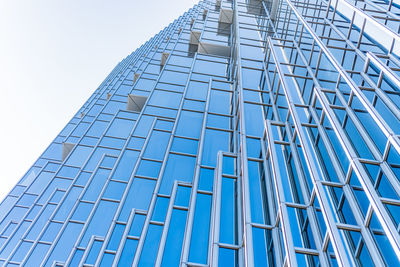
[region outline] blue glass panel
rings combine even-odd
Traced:
[[[190,248],[189,257],[189,261],[203,264],[207,264],[209,234],[210,226],[211,204],[212,200],[212,196],[203,194],[197,194],[196,208],[195,209],[194,220],[192,234]]]
[[[79,266],[79,264],[83,256],[84,252],[83,250],[79,249],[77,250],[76,250],[70,264],[72,265],[70,266]]]
[[[102,169],[98,169],[98,170],[92,178],[88,186],[86,187],[87,189],[82,198],[84,200],[86,200],[95,201],[98,197],[110,173],[110,170]]]
[[[158,177],[161,166],[161,163],[159,162],[150,161],[146,160],[141,160],[138,169],[136,173],[138,175],[149,177],[157,178]]]
[[[133,236],[140,236],[142,230],[146,217],[145,215],[137,214],[135,214],[134,217],[131,227],[129,231],[128,235]]]
[[[172,144],[171,151],[186,153],[191,154],[197,155],[198,141],[184,138],[176,137],[175,137]]]
[[[75,184],[85,186],[83,185],[87,185],[86,184],[89,179],[91,175],[91,173],[85,172],[81,172],[77,178],[75,182]]]
[[[37,196],[35,195],[27,194],[23,194],[20,198],[17,203],[19,205],[28,207],[32,205]]]
[[[243,97],[244,101],[259,102],[260,102],[260,93],[256,91],[249,90],[245,90],[244,88],[243,93]]]
[[[258,123],[262,121],[263,121],[263,116],[261,107],[262,106],[253,104],[245,103],[245,113],[244,111],[245,116],[246,134],[254,136],[262,137],[262,136],[264,132],[264,127],[263,123]]]
[[[191,189],[190,187],[182,186],[178,186],[178,187],[175,199],[175,205],[180,206],[188,207],[189,205],[190,198],[191,194]]]
[[[134,135],[142,137],[146,137],[149,131],[154,120],[154,117],[148,116],[141,116],[134,131]]]
[[[148,65],[145,70],[146,73],[150,73],[157,74],[160,72],[160,66],[155,64],[148,64]],[[148,86],[143,86],[141,83],[139,88],[139,86],[135,86],[135,88],[147,89],[150,90],[151,88],[146,87]],[[144,79],[139,80],[141,81]],[[144,80],[147,81],[147,80],[148,79]]]
[[[184,57],[175,55],[171,55],[169,59],[169,64],[171,64],[181,66],[190,67],[192,65],[193,59],[188,57]]]
[[[374,267],[372,266],[376,266],[373,262],[370,254],[367,247],[364,245],[361,249],[360,256],[356,258],[358,258],[360,260],[361,266],[365,266],[365,267],[369,266]]]
[[[57,164],[55,163],[49,162],[44,169],[44,170],[54,172],[57,170],[60,165],[61,164]]]
[[[164,174],[162,180],[160,189],[160,193],[166,194],[170,195],[172,187],[175,180],[187,182],[191,182],[193,177],[196,158],[182,155],[170,154],[167,163]]]
[[[98,117],[98,120],[101,120],[109,122],[113,119],[114,116],[113,115],[101,113]]]
[[[296,255],[296,258],[298,266],[307,266],[307,262],[306,255],[298,253],[294,254]]]
[[[298,247],[302,247],[303,246],[302,241],[300,230],[299,221],[298,223],[297,214],[295,208],[288,207],[287,209],[288,213],[289,221],[291,228],[292,238],[294,245]]]
[[[199,185],[198,186],[200,190],[212,191],[213,190],[214,176],[214,171],[213,169],[209,169],[201,168],[200,173],[199,181]]]
[[[195,138],[199,138],[201,130],[202,125],[203,115],[202,113],[193,112],[189,111],[182,111],[179,120],[178,125],[176,131],[176,135]]]
[[[60,231],[63,224],[55,222],[50,222],[47,227],[42,236],[40,239],[41,241],[52,242],[53,242],[59,232]]]
[[[147,91],[149,91],[153,88],[156,81],[148,79],[144,79],[142,75],[135,85],[135,89],[139,89]],[[157,67],[159,71],[159,66],[157,66]]]
[[[105,156],[103,159],[103,160],[100,165],[102,167],[108,168],[112,168],[114,165],[117,159],[118,158],[114,157]]]
[[[103,196],[105,198],[113,199],[115,200],[119,200],[121,199],[125,189],[126,185],[125,183],[118,182],[114,181],[110,181],[106,188],[105,192]]]
[[[169,230],[168,229],[168,233],[161,266],[179,266],[180,262],[182,246],[183,238],[184,238],[186,221],[187,211],[175,209],[173,209]]]
[[[128,194],[126,198],[121,212],[118,220],[127,221],[129,214],[133,208],[144,210],[147,210],[152,196],[155,184],[155,181],[151,180],[143,179],[139,178],[135,178],[132,184]]]
[[[92,125],[89,130],[86,134],[86,135],[90,136],[99,137],[101,136],[108,125],[108,122],[107,122],[96,120]]]
[[[112,250],[116,251],[117,250],[119,245],[120,245],[121,239],[125,229],[125,225],[121,224],[116,224],[114,228],[110,239],[106,248],[108,250]]]
[[[92,149],[93,148],[80,145],[77,145],[68,158],[65,164],[74,166],[79,167],[81,167],[83,164],[85,162],[92,151]]]
[[[215,167],[216,165],[217,159],[217,155],[218,151],[220,151],[229,152],[230,146],[229,148],[230,135],[228,132],[206,129],[205,137],[204,141],[203,152],[202,164]]]
[[[162,120],[157,120],[156,124],[155,125],[155,129],[165,130],[167,131],[171,131],[173,127],[174,123],[174,122]]]
[[[266,230],[258,228],[253,227],[252,229],[253,235],[253,240],[254,260],[254,266],[260,267],[265,266],[268,261],[267,254],[267,245],[265,232]]]
[[[150,104],[163,107],[178,108],[181,100],[182,94],[178,93],[171,92],[158,90],[154,90],[152,96],[150,97],[149,104]]]
[[[103,243],[103,241],[95,240],[93,243],[89,253],[86,259],[85,263],[88,264],[94,264],[97,258]]]
[[[91,236],[95,235],[98,236],[105,237],[106,234],[109,228],[113,218],[116,210],[119,204],[114,202],[103,200],[101,200],[93,216],[90,221],[88,228],[87,228],[83,237],[80,243],[81,246],[87,246],[88,243]],[[97,223],[101,220],[101,224]]]
[[[42,206],[38,205],[34,205],[30,210],[27,216],[26,217],[27,220],[33,220],[39,212],[41,210]],[[26,209],[22,209],[25,211],[26,211]],[[4,221],[2,224],[3,225]],[[21,209],[20,207],[19,209]]]
[[[136,121],[123,119],[116,118],[111,124],[106,133],[109,136],[117,137],[122,138],[127,138],[129,135],[135,122]]]
[[[40,194],[41,192],[55,174],[48,172],[41,172],[36,178],[31,185],[27,191],[29,193],[36,194]]]
[[[246,139],[247,147],[247,156],[250,157],[259,158],[261,154],[261,143],[259,139],[249,138]]]
[[[64,261],[68,258],[68,253],[65,253],[65,251],[71,251],[72,248],[76,241],[76,236],[78,236],[81,231],[83,227],[83,224],[73,223],[74,222],[69,222],[61,235],[60,239],[59,239],[45,264],[45,266],[51,266],[54,260],[60,261]]]
[[[231,93],[225,91],[213,90],[212,89],[211,93],[209,105],[209,112],[212,112],[222,114],[230,114],[230,101]]]
[[[235,200],[236,192],[236,180],[222,177],[221,206],[221,212],[220,217],[221,215],[220,226],[220,242],[230,244],[235,244],[237,240],[236,239],[236,216],[237,212],[235,207],[236,205],[236,198]]]
[[[353,145],[360,157],[371,159],[375,158],[372,156],[370,151],[363,140],[363,139],[360,134],[359,131],[354,124],[355,123],[351,120],[349,118],[346,122],[345,128],[346,132],[350,139],[350,140],[353,144]]]
[[[212,114],[208,114],[207,117],[207,126],[214,127],[222,129],[230,129],[230,122],[231,118],[227,116],[223,116]]]
[[[166,214],[168,209],[169,201],[171,199],[163,197],[158,197],[156,201],[155,209],[154,209],[152,217],[152,221],[157,221],[164,222]]]
[[[77,127],[73,130],[72,135],[80,137],[85,133],[88,128],[90,124],[88,123],[81,122]]]
[[[48,204],[43,210],[41,214],[40,214],[38,218],[35,222],[33,226],[30,230],[26,238],[32,240],[36,240],[36,239],[41,231],[42,231],[45,225],[49,219],[51,214],[52,214],[56,207],[56,205],[50,204]]]
[[[227,71],[227,65],[216,62],[200,60],[198,58],[195,63],[193,69],[194,72],[198,72],[200,73],[218,76],[225,76]]]
[[[195,81],[190,81],[189,84],[186,95],[186,98],[193,99],[202,100],[206,100],[209,85],[207,83]]]
[[[396,266],[398,263],[398,261],[396,257],[396,254],[392,248],[386,235],[375,234],[375,238],[378,246],[379,247],[385,260],[389,267],[390,266]]]
[[[128,143],[127,146],[127,148],[141,150],[144,144],[145,140],[144,138],[135,137],[131,137],[131,138]]]
[[[122,149],[126,141],[125,139],[121,139],[112,137],[103,137],[100,142],[99,145],[106,147],[108,147],[118,149]]]
[[[37,203],[41,204],[45,204],[49,199],[51,195],[52,194],[58,189],[63,190],[67,190],[68,188],[72,182],[72,180],[59,178],[54,178],[47,187],[45,191],[42,194],[40,198]]]
[[[135,253],[138,241],[136,240],[131,239],[127,239],[124,246],[121,256],[119,260],[118,266],[122,266],[120,267],[127,266],[131,266]]]
[[[122,110],[118,112],[117,116],[121,118],[125,118],[131,120],[137,120],[138,116],[138,114],[130,111],[124,111]]]
[[[108,253],[104,253],[104,255],[100,263],[100,266],[103,267],[107,267],[112,266],[115,256],[115,255]]]
[[[105,113],[112,114],[116,114],[119,110],[127,108],[126,107],[126,102],[109,101],[105,107],[103,111]]]
[[[263,187],[261,183],[261,177],[259,171],[259,163],[254,161],[248,161],[249,186],[251,207],[251,214],[252,222],[260,223],[264,223],[264,211],[263,213],[264,200],[262,194],[262,189]]]
[[[228,157],[229,156],[224,156],[223,159],[223,174],[231,175],[235,175],[235,162],[236,158]]]
[[[97,147],[93,153],[90,157],[84,169],[88,171],[93,171],[99,163],[101,159],[102,159],[104,155],[117,156],[119,155],[120,150],[108,148],[101,147]]]
[[[32,181],[33,181],[40,171],[42,169],[39,167],[32,167],[24,176],[21,180],[20,183],[21,185],[26,186],[30,185]]]
[[[47,252],[50,247],[50,245],[48,244],[37,243],[34,249],[33,250],[25,263],[26,266],[39,266],[40,264]]]
[[[68,166],[62,166],[59,171],[58,170],[57,176],[69,178],[75,178],[78,173],[80,169]]]
[[[75,137],[72,136],[68,137],[65,141],[65,142],[73,144],[77,144],[79,142],[80,138],[81,137]]]
[[[23,221],[17,229],[16,231],[10,239],[9,237],[8,243],[3,247],[1,252],[0,255],[1,258],[7,258],[11,253],[17,244],[20,240],[22,236],[30,225],[30,222]]]
[[[25,187],[24,186],[17,185],[11,190],[12,191],[8,194],[11,195],[18,197],[21,196],[21,195],[25,189]]]
[[[237,254],[235,250],[228,249],[224,248],[219,248],[219,252],[218,265],[220,267],[232,267],[237,266],[237,261],[236,254]]]
[[[178,92],[182,92],[184,91],[184,87],[179,85],[166,83],[159,82],[158,81],[157,88],[166,90],[171,91]]]
[[[17,249],[14,253],[15,254],[11,257],[11,261],[20,262],[24,259],[27,253],[32,246],[34,244],[31,242],[22,241],[19,245]]]
[[[148,229],[140,258],[138,266],[142,267],[147,266],[149,267],[154,266],[156,256],[159,243],[160,240],[163,227],[162,226],[150,224]]]
[[[69,135],[72,130],[73,129],[75,125],[73,124],[69,124],[71,123],[67,124],[64,128],[60,133],[59,135],[64,136],[65,136]]]
[[[79,203],[73,214],[71,218],[72,220],[76,220],[86,222],[87,219],[94,205],[95,204],[83,202],[79,202]]]
[[[46,150],[43,154],[42,157],[44,158],[57,160],[61,160],[62,154],[62,144],[54,143],[52,143]]]
[[[100,105],[93,105],[89,112],[86,114],[92,116],[96,116],[100,111],[102,108],[102,106]]]
[[[4,236],[8,237],[9,236],[10,236],[15,229],[18,224],[14,222],[10,222],[6,228],[4,230],[1,235]]]
[[[162,74],[160,78],[161,83],[162,82],[166,82],[173,83],[179,85],[185,85],[188,75],[187,73],[177,72],[169,71],[165,70]]]
[[[144,157],[153,159],[162,160],[164,156],[168,143],[170,135],[170,133],[158,131],[153,131],[148,142],[144,153]]]
[[[118,94],[127,95],[132,90],[132,86],[128,85],[126,85],[122,84],[118,89],[118,91],[117,89]]]
[[[113,179],[119,180],[128,181],[135,166],[139,153],[138,151],[128,150],[126,150],[119,161],[117,166],[113,175]]]

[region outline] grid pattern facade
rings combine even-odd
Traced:
[[[0,265],[9,266],[264,266],[399,266],[400,255],[400,2],[396,0],[273,0],[202,1],[120,62],[13,189],[0,205]]]

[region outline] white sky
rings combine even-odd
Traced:
[[[117,63],[199,1],[197,0],[36,0],[0,0],[0,202],[98,86],[102,82]]]

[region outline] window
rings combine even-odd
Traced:
[[[219,22],[222,23],[227,23],[231,24],[233,21],[233,10],[229,8],[221,8],[219,18]]]
[[[62,146],[62,161],[64,161],[67,157],[75,145],[76,144],[68,143],[63,143]]]
[[[147,97],[143,96],[142,96],[131,94],[128,95],[127,110],[137,112],[141,112],[146,101],[147,101]]]
[[[230,57],[230,50],[231,50],[230,46],[228,46],[213,44],[205,42],[200,42],[199,44],[198,51],[199,53],[206,54],[216,55],[217,56]]]
[[[171,53],[163,52],[161,57],[161,61],[160,65],[162,68],[165,64],[170,54]]]
[[[190,39],[189,44],[198,45],[199,43],[200,38],[201,34],[201,32],[199,31],[191,31],[190,35]]]

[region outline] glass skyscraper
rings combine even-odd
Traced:
[[[0,206],[0,264],[4,266],[248,266],[400,266],[400,0],[232,0],[199,1],[199,3],[119,63],[2,202]]]

